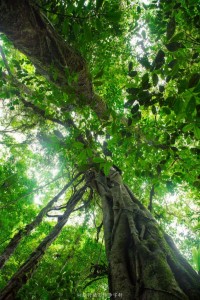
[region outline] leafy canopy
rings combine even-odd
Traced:
[[[63,174],[70,176],[76,169],[85,170],[92,163],[107,174],[112,164],[117,165],[122,171],[125,182],[131,186],[135,193],[146,206],[152,205],[152,211],[155,217],[165,229],[175,236],[178,244],[187,258],[191,259],[192,247],[196,262],[200,226],[199,219],[199,201],[198,194],[200,186],[199,140],[200,136],[200,30],[200,4],[194,0],[162,1],[149,1],[148,5],[140,1],[92,0],[66,1],[53,1],[37,0],[35,5],[44,13],[65,41],[80,52],[86,60],[95,91],[106,102],[109,119],[101,121],[88,106],[76,105],[73,95],[64,92],[41,76],[29,60],[14,48],[2,33],[1,44],[5,59],[0,59],[1,113],[1,162],[0,166],[1,178],[1,221],[2,226],[1,249],[18,228],[22,228],[35,216],[40,207],[49,201],[50,197],[61,189],[64,182]],[[83,284],[83,280],[93,262],[98,259],[98,251],[102,252],[102,261],[106,258],[100,243],[94,243],[95,230],[90,218],[99,224],[102,217],[97,203],[93,203],[89,209],[83,225],[67,226],[48,252],[38,272],[21,293],[25,300],[30,290],[34,299],[42,294],[35,288],[34,280],[42,282],[43,299],[64,297]],[[47,234],[55,221],[47,218],[32,235],[17,251],[13,259],[6,267],[2,277],[2,285],[25,256],[29,249],[33,249],[42,237]],[[52,263],[55,267],[51,278],[43,278],[43,275]],[[50,289],[51,285],[59,285],[59,295]],[[73,83],[77,74],[68,74],[66,69],[67,76]],[[74,127],[62,125],[73,118]],[[69,264],[61,267],[72,252]],[[106,291],[106,283],[102,281],[101,288]],[[81,136],[87,140],[87,144],[82,143]],[[92,254],[84,270],[83,265]],[[80,248],[72,245],[77,240]],[[31,102],[34,108],[26,104]],[[65,291],[67,283],[70,289]],[[88,290],[93,290],[91,285]]]

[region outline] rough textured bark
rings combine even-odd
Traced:
[[[41,223],[43,218],[50,209],[52,208],[53,204],[57,202],[58,200],[64,193],[71,184],[79,177],[81,173],[78,173],[72,181],[65,185],[61,191],[43,208],[32,222],[26,225],[24,229],[18,230],[20,231],[16,233],[7,246],[4,251],[0,256],[0,269],[3,267],[6,262],[14,252],[20,242],[23,237],[28,235],[31,231]]]
[[[81,55],[67,44],[56,32],[52,25],[47,19],[34,5],[34,1],[22,0],[0,0],[0,31],[7,35],[7,36],[19,50],[29,57],[39,73],[43,75],[49,80],[54,83],[70,95],[73,103],[75,102],[77,106],[82,106],[87,105],[95,111],[100,118],[107,118],[106,105],[100,97],[94,93],[90,76],[85,61]],[[78,76],[77,80],[71,78]]]
[[[192,268],[179,252],[172,240],[168,235],[164,234],[148,210],[136,199],[128,188],[123,183],[120,174],[112,168],[109,178],[107,178],[101,174],[96,174],[96,182],[97,190],[101,197],[103,210],[106,252],[109,263],[109,289],[113,296],[112,299],[118,299],[131,300],[135,299],[164,300],[186,299],[195,300],[200,299],[200,277]]]
[[[183,258],[169,237],[163,233],[151,215],[133,195],[123,183],[118,172],[112,170],[108,178],[98,173],[95,178],[97,189],[101,197],[103,210],[106,251],[109,263],[109,287],[114,299],[122,299],[126,300],[135,299],[163,300],[168,299],[189,299],[193,300],[200,299],[200,280],[197,274]],[[106,107],[102,100],[94,93],[86,65],[84,59],[58,36],[48,20],[27,0],[0,0],[0,31],[6,34],[17,48],[28,56],[36,67],[38,71],[66,92],[72,94],[76,100],[77,105],[89,105],[102,119],[106,114]],[[44,242],[14,276],[4,290],[0,299],[14,299],[14,295],[19,289],[30,277],[36,265],[43,255],[46,248],[53,241],[63,225],[64,219],[55,228],[54,234],[47,237]],[[70,84],[67,74],[78,75],[78,81]],[[114,293],[121,294],[114,297]]]
[[[19,290],[32,276],[34,272],[37,268],[38,264],[44,255],[49,246],[50,246],[59,234],[63,227],[66,223],[71,213],[80,199],[81,199],[88,185],[85,185],[74,194],[68,202],[65,212],[60,220],[48,235],[44,239],[36,249],[24,263],[8,283],[6,287],[2,291],[0,295],[0,300],[16,300],[16,295]]]

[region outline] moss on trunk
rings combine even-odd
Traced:
[[[70,94],[71,99],[74,98],[74,103],[79,107],[86,105],[95,111],[100,119],[104,119],[108,117],[105,103],[99,96],[94,93],[90,75],[88,71],[86,62],[78,51],[76,51],[58,35],[48,19],[30,2],[26,0],[0,0],[0,31],[4,33],[11,40],[15,47],[25,54],[32,62],[35,66],[38,72],[44,76],[50,81],[54,83],[65,92]]]
[[[104,219],[105,241],[109,266],[109,287],[114,299],[123,299],[127,300],[138,299],[154,299],[159,300],[178,299],[182,300],[187,299],[193,300],[200,299],[200,277],[192,268],[182,256],[169,236],[165,234],[149,212],[133,195],[128,188],[124,185],[120,175],[116,170],[111,169],[109,177],[105,178],[104,174],[96,174],[97,189],[102,200]],[[105,209],[110,206],[110,209]]]

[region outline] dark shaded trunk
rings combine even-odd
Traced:
[[[68,187],[79,177],[81,173],[80,173],[75,176],[73,180],[64,186],[62,190],[43,208],[32,222],[25,226],[25,228],[18,231],[11,240],[7,246],[4,251],[0,256],[0,269],[1,269],[9,258],[14,252],[23,237],[27,236],[30,232],[42,222],[43,218],[52,207],[54,203],[56,203],[60,197],[64,194]]]
[[[16,295],[19,290],[32,276],[34,272],[37,268],[38,264],[44,255],[49,246],[50,246],[59,234],[63,227],[66,223],[69,217],[79,200],[81,199],[87,188],[87,185],[85,185],[76,192],[70,199],[67,204],[66,209],[62,217],[49,234],[44,239],[36,249],[24,263],[20,268],[10,280],[7,285],[2,291],[0,295],[0,300],[12,300],[16,299]]]
[[[138,299],[161,300],[178,299],[182,300],[187,299],[195,300],[200,299],[200,277],[192,268],[180,253],[170,237],[163,232],[148,210],[135,198],[128,188],[123,183],[120,175],[116,170],[112,169],[108,178],[100,174],[96,174],[96,182],[97,190],[102,200],[106,251],[109,264],[109,289],[112,294],[112,299],[120,299],[129,300]]]
[[[39,73],[43,75],[49,80],[54,83],[64,91],[76,100],[76,105],[80,107],[86,105],[87,105],[95,111],[100,118],[106,118],[107,113],[105,104],[101,98],[94,93],[90,76],[85,61],[80,54],[71,47],[58,35],[53,27],[46,17],[34,6],[33,1],[23,0],[0,0],[0,31],[7,35],[8,38],[13,42],[14,46],[28,56],[37,69]],[[74,79],[77,75],[78,80]]]

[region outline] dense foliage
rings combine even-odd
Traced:
[[[141,202],[150,210],[158,222],[174,239],[179,248],[196,270],[200,272],[200,258],[199,233],[200,229],[199,214],[200,164],[199,160],[200,148],[199,142],[200,136],[200,3],[194,0],[160,1],[149,1],[101,0],[60,1],[40,0],[34,1],[37,8],[45,14],[53,26],[66,42],[79,51],[86,60],[95,91],[106,103],[106,117],[102,121],[80,98],[78,106],[73,94],[63,91],[53,83],[42,76],[25,55],[16,50],[4,34],[0,36],[1,49],[0,70],[1,123],[0,132],[0,193],[0,216],[1,234],[0,247],[1,253],[14,234],[32,221],[40,210],[50,201],[77,172],[86,170],[91,165],[103,170],[106,175],[113,164],[122,170],[124,180],[132,189]],[[32,278],[19,293],[19,299],[81,299],[81,293],[107,293],[106,261],[103,243],[103,231],[99,233],[102,220],[101,205],[97,196],[87,203],[88,191],[82,201],[82,208],[74,212],[59,236],[47,251],[37,271]],[[56,224],[58,213],[54,211],[53,216],[49,213],[31,234],[23,239],[13,255],[4,267],[0,276],[1,288]],[[76,188],[76,183],[67,190],[61,201],[69,199]],[[96,263],[102,266],[102,277],[94,273]],[[66,68],[69,86],[76,78],[76,74],[69,74]],[[57,75],[53,68],[52,73],[56,81]],[[66,125],[72,118],[73,126]],[[86,144],[82,142],[82,138],[86,140]]]

